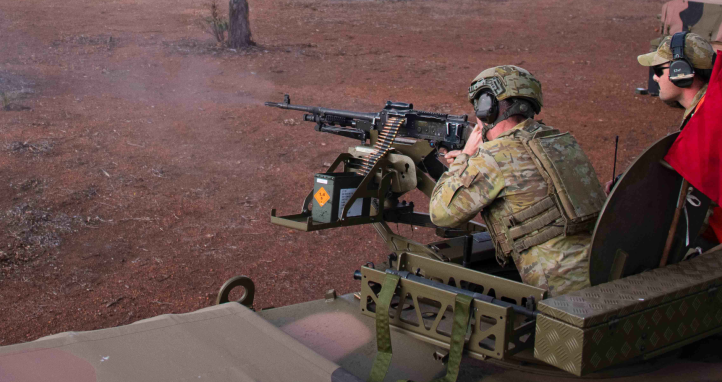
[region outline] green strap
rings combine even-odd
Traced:
[[[378,297],[375,314],[376,318],[377,352],[368,382],[382,382],[388,370],[392,356],[389,321],[389,310],[392,298],[400,278],[396,275],[390,274],[386,274],[383,285]]]
[[[454,315],[447,368],[447,373],[444,377],[437,379],[431,382],[455,382],[458,378],[460,363],[461,363],[466,334],[470,317],[470,308],[473,298],[462,294],[457,294],[455,301]]]
[[[386,375],[392,358],[392,352],[389,321],[389,308],[400,277],[392,274],[386,274],[382,288],[379,294],[376,306],[376,318],[377,352],[368,382],[382,382]],[[447,372],[445,376],[431,382],[453,382],[457,381],[470,315],[470,309],[473,298],[469,296],[458,294],[455,300],[454,314],[447,367]]]

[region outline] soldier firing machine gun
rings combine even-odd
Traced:
[[[417,188],[430,197],[437,180],[446,169],[438,159],[438,148],[462,149],[473,127],[465,115],[451,115],[413,110],[413,104],[390,102],[377,114],[294,105],[287,94],[283,103],[266,102],[266,106],[305,112],[304,120],[317,123],[315,130],[361,140],[361,144],[338,156],[325,173],[315,174],[314,187],[304,200],[300,214],[277,217],[275,208],[270,215],[272,223],[303,231],[311,231],[363,224],[372,224],[391,251],[386,269],[377,270],[370,262],[353,276],[361,282],[361,314],[376,317],[378,327],[391,325],[410,332],[436,344],[446,344],[458,350],[461,345],[451,337],[450,319],[445,320],[447,307],[454,306],[455,296],[461,294],[473,299],[474,330],[467,349],[475,357],[504,359],[532,346],[536,304],[545,298],[547,291],[492,275],[506,273],[518,277],[516,269],[502,269],[496,262],[494,246],[484,225],[472,221],[454,229],[438,227],[432,223],[428,214],[415,212],[413,203],[400,202],[399,197]],[[426,245],[394,233],[387,223],[397,223],[434,228],[443,240]],[[396,311],[391,320],[383,324],[383,317],[390,308]],[[389,276],[400,278],[395,286],[385,288]]]
[[[314,130],[360,140],[361,145],[349,148],[349,152],[339,155],[325,173],[316,174],[313,188],[304,201],[301,213],[287,216],[276,216],[276,211],[272,210],[272,223],[304,231],[310,231],[362,224],[372,224],[392,251],[390,262],[401,253],[408,252],[443,261],[461,263],[467,266],[474,262],[493,259],[493,246],[483,224],[471,222],[454,229],[438,227],[432,223],[428,215],[415,212],[413,203],[399,202],[399,196],[417,188],[430,197],[436,182],[446,168],[438,159],[439,148],[454,150],[463,148],[474,125],[469,122],[467,115],[454,115],[414,110],[413,104],[389,101],[379,113],[372,113],[294,105],[286,94],[282,103],[266,102],[266,106],[305,112],[304,121],[317,123]],[[387,223],[396,223],[435,228],[438,236],[449,240],[425,245],[393,233]],[[342,163],[342,170],[337,172]]]

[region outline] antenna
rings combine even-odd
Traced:
[[[615,148],[614,153],[613,170],[612,181],[613,183],[616,177],[616,173],[617,153],[618,147],[619,135],[615,136]]]

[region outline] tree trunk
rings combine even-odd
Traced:
[[[245,48],[256,44],[252,40],[248,17],[249,11],[247,0],[229,0],[229,26],[228,35],[229,47],[237,49]]]

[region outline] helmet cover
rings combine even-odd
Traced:
[[[468,100],[473,104],[479,93],[485,90],[489,91],[500,101],[508,98],[519,97],[532,101],[535,113],[539,113],[543,103],[542,96],[541,83],[528,71],[520,67],[512,65],[504,65],[487,69],[478,74],[471,83],[468,93]]]

